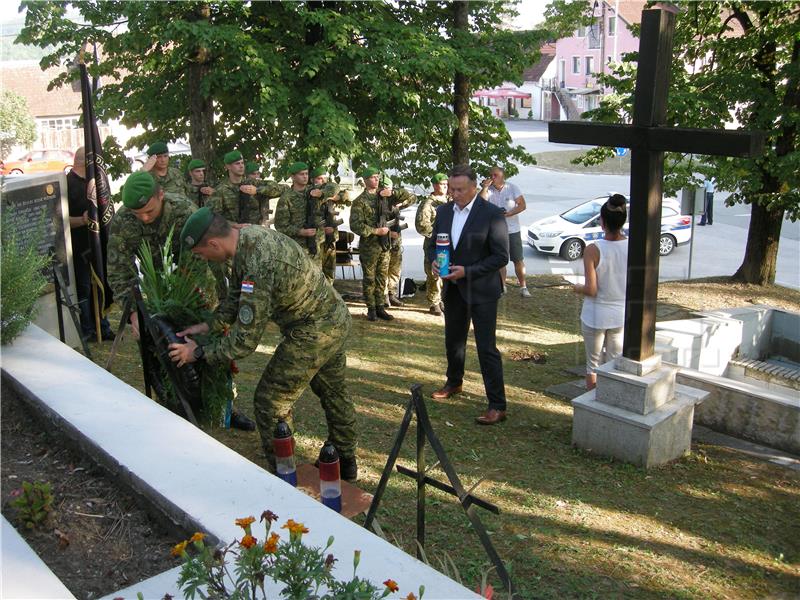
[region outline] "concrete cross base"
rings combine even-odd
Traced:
[[[613,457],[623,461],[648,468],[666,463],[680,457],[690,449],[693,418],[695,404],[702,401],[709,393],[680,385],[675,385],[675,398],[645,415],[602,403],[595,400],[595,389],[571,401],[574,409],[572,439],[573,445],[595,453]]]

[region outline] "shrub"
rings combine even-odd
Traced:
[[[47,256],[40,255],[38,249],[41,233],[25,239],[18,239],[17,233],[9,229],[7,217],[3,216],[0,234],[2,241],[2,257],[0,261],[0,271],[2,275],[0,282],[0,344],[5,345],[14,340],[28,325],[35,316],[35,304],[47,284],[43,271],[50,265],[51,259]]]
[[[16,497],[11,503],[16,510],[18,519],[29,529],[38,528],[48,522],[52,512],[52,506],[54,499],[50,483],[37,483],[23,482],[21,490],[15,490]]]

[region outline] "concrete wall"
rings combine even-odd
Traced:
[[[800,398],[795,394],[783,394],[750,384],[687,369],[683,369],[677,374],[676,382],[710,392],[705,401],[695,407],[695,421],[716,431],[724,432],[737,437],[749,439],[764,445],[800,455]]]
[[[770,355],[787,359],[793,362],[800,363],[800,314],[796,313],[774,310],[772,314],[772,318],[770,334],[769,351]]]
[[[656,323],[656,342],[660,350],[664,349],[664,359],[679,366],[717,375],[723,375],[730,359],[735,355],[742,341],[743,333],[743,322],[737,319],[727,318],[707,317],[698,319],[668,321]]]
[[[701,316],[734,319],[742,323],[742,333],[738,356],[742,358],[748,358],[762,360],[768,355],[772,316],[775,311],[769,306],[754,306],[750,307],[723,309],[697,313]]]

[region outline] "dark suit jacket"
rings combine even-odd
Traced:
[[[435,240],[438,233],[450,233],[451,264],[464,266],[466,276],[454,282],[444,281],[443,294],[446,294],[449,285],[455,283],[465,302],[469,304],[478,304],[495,301],[501,296],[502,286],[498,271],[509,262],[509,239],[506,219],[502,210],[477,196],[460,236],[458,245],[454,250],[452,242],[453,201],[438,207],[431,240]],[[435,259],[435,244],[431,244],[427,258],[432,263]]]

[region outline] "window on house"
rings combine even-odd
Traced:
[[[524,108],[531,108],[532,106],[532,99],[533,98],[530,97],[526,98],[522,98],[521,101],[521,107]]]
[[[581,59],[577,56],[573,56],[572,59],[572,73],[575,74],[580,74],[580,63]]]
[[[592,75],[594,71],[594,57],[590,56],[586,56],[585,59],[585,74],[588,75]]]
[[[616,22],[617,20],[615,16],[612,16],[608,18],[608,35],[611,36],[615,36],[616,34]]]
[[[600,39],[601,37],[600,29],[601,21],[597,18],[587,30],[588,46],[591,49],[596,49],[600,47],[601,41]]]
[[[586,35],[586,29],[588,29],[584,26],[580,26],[577,30],[576,32],[576,36],[579,37],[585,37]]]

